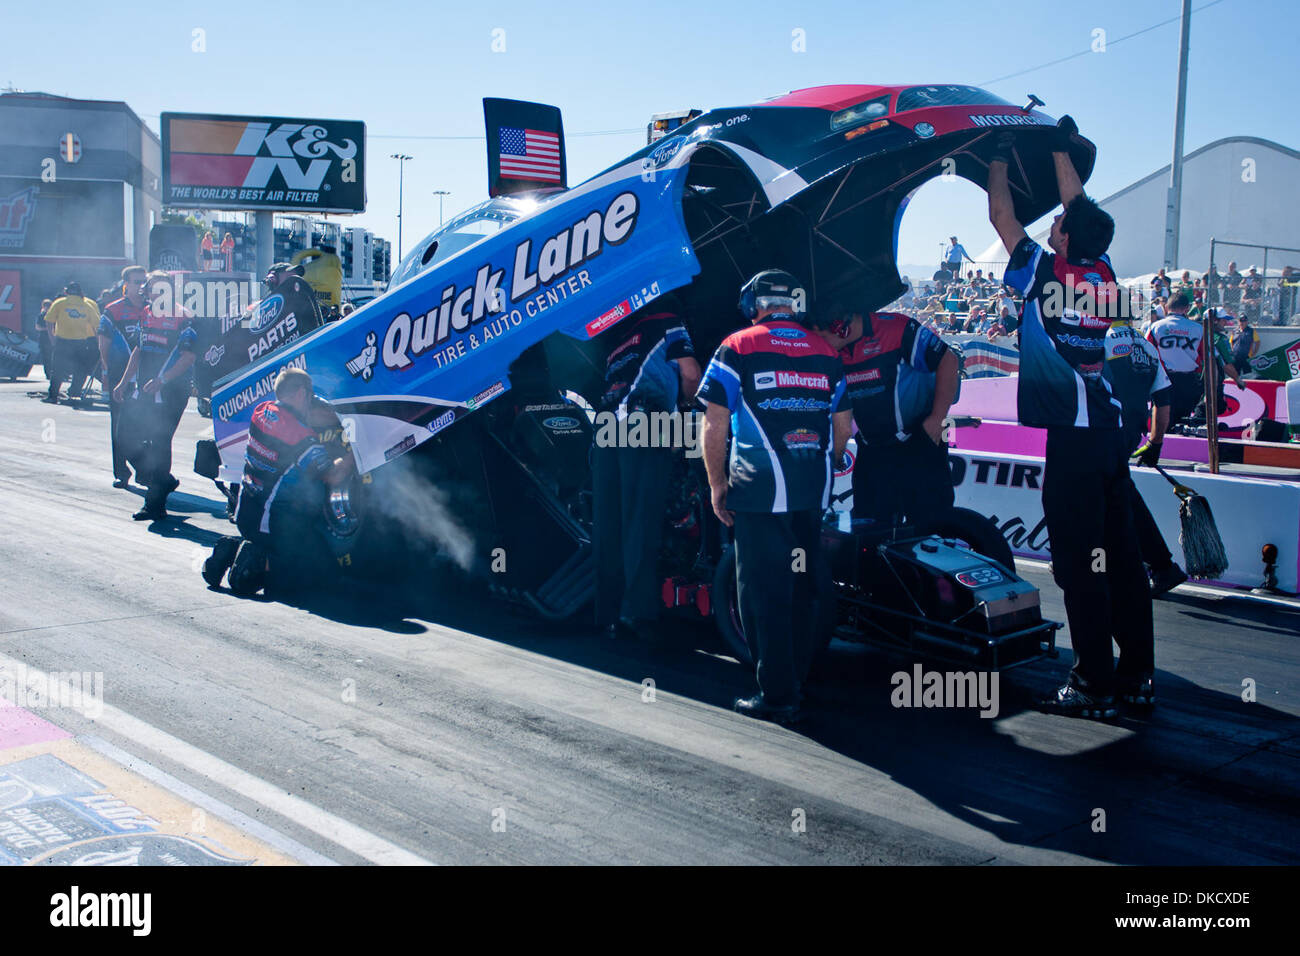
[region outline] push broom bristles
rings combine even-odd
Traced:
[[[1214,520],[1208,500],[1174,479],[1157,465],[1157,469],[1171,484],[1180,500],[1180,544],[1183,549],[1187,574],[1192,578],[1205,579],[1215,579],[1220,577],[1228,567],[1228,561],[1223,543]]]
[[[1208,579],[1217,579],[1227,570],[1228,562],[1224,546],[1216,525],[1207,499],[1199,495],[1192,494],[1184,496],[1180,495],[1180,516],[1181,524],[1180,543],[1184,553],[1187,573],[1191,578]]]

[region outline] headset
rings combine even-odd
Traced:
[[[775,315],[787,314],[792,319],[809,328],[819,328],[825,325],[812,317],[806,305],[806,294],[799,280],[788,271],[777,269],[770,269],[759,272],[749,279],[741,289],[738,307],[743,316],[752,322],[757,316],[760,308],[774,308],[783,309]]]

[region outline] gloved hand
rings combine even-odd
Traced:
[[[1136,464],[1146,467],[1155,467],[1159,462],[1162,446],[1162,442],[1151,442],[1149,441],[1137,450],[1136,455]]]
[[[1057,123],[1053,147],[1053,151],[1069,153],[1072,135],[1078,133],[1077,123],[1068,114],[1061,117]]]
[[[1010,164],[1012,154],[1015,144],[1015,137],[1010,131],[1004,130],[1000,132],[995,140],[994,153],[991,161],[1001,161]]]

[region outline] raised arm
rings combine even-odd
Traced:
[[[989,218],[1009,255],[1027,235],[1015,214],[1014,205],[1008,180],[1008,165],[1014,140],[1009,132],[998,135],[997,151],[989,167],[987,190],[989,202]]]
[[[1060,198],[1063,206],[1068,206],[1072,200],[1083,193],[1083,187],[1069,154],[1070,137],[1079,131],[1072,117],[1065,115],[1058,121],[1056,133],[1057,139],[1053,149],[1053,159]]]

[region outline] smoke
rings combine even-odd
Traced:
[[[390,464],[376,473],[376,483],[366,501],[371,512],[388,520],[415,550],[429,549],[466,571],[471,569],[476,548],[474,537],[454,516],[449,492],[429,478],[416,472],[405,459]]]

